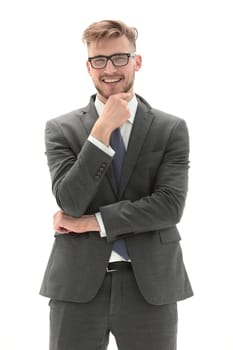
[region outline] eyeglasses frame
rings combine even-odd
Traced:
[[[112,55],[108,56],[104,55],[100,55],[89,57],[88,58],[88,63],[89,61],[92,67],[92,68],[97,69],[101,69],[105,68],[109,60],[110,60],[114,67],[121,67],[125,66],[129,63],[129,59],[130,57],[134,57],[136,56],[136,52],[132,52],[130,53],[116,53]],[[112,57],[116,56],[120,56],[123,55],[128,57],[128,60],[126,64],[122,65],[115,65],[112,59]],[[99,58],[101,57],[102,59],[102,57],[107,59],[105,65],[102,67],[98,68],[94,67],[92,63],[92,59]]]

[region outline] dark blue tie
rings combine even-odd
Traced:
[[[113,131],[110,141],[111,146],[115,151],[116,152],[113,159],[113,166],[115,177],[117,188],[119,191],[120,183],[121,173],[125,154],[126,152],[125,146],[119,128],[118,128]],[[129,258],[127,250],[125,243],[123,239],[120,239],[115,242],[112,249],[128,261]]]

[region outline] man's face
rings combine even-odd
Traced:
[[[114,66],[112,62],[108,59],[106,66],[100,69],[96,69],[91,66],[90,62],[87,62],[87,68],[90,75],[92,79],[101,101],[104,102],[113,94],[124,92],[133,91],[135,72],[139,70],[141,66],[141,56],[137,55],[134,57],[129,57],[129,61],[127,65],[119,67]],[[131,53],[135,51],[132,45],[125,36],[123,36],[119,38],[109,39],[103,39],[98,42],[91,43],[88,48],[88,56],[91,57],[102,55],[105,56],[110,56],[114,54],[125,53]]]

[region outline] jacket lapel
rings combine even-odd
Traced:
[[[128,147],[125,158],[122,173],[121,183],[119,196],[121,197],[126,187],[130,177],[134,169],[136,162],[145,139],[148,132],[151,124],[153,120],[153,117],[148,109],[148,105],[143,103],[140,98],[138,102],[138,106],[134,122],[129,141]]]
[[[89,135],[91,130],[94,124],[98,118],[98,115],[95,107],[94,100],[94,96],[92,96],[89,103],[86,107],[82,109],[82,114],[81,119],[84,127],[86,131],[85,140]]]

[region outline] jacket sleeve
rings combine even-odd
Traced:
[[[83,215],[92,201],[105,174],[112,161],[112,157],[101,150],[88,140],[84,141],[83,145],[80,144],[76,154],[74,152],[74,148],[70,145],[68,137],[64,135],[63,130],[55,118],[47,122],[45,130],[45,138],[46,154],[52,182],[52,190],[57,202],[58,206],[68,214],[77,217]]]
[[[189,152],[189,138],[187,126],[184,120],[178,119],[173,128],[169,138],[167,144],[163,158],[156,175],[153,185],[153,189],[151,194],[135,201],[124,200],[113,204],[101,207],[100,210],[107,233],[107,240],[110,242],[117,239],[141,233],[163,229],[177,224],[180,220],[183,212],[188,186]]]

